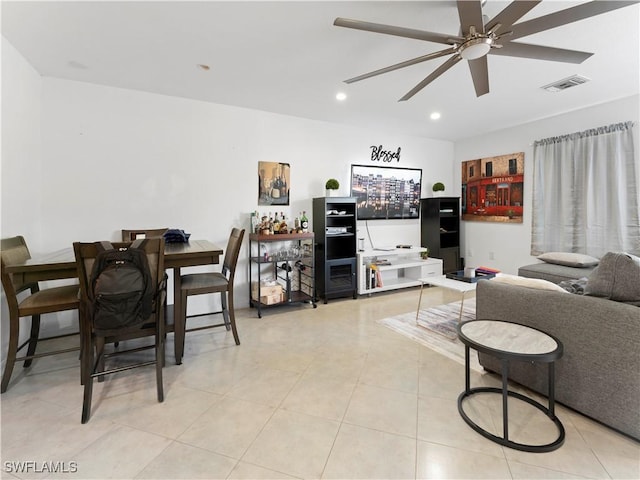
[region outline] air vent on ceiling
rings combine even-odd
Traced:
[[[587,78],[579,75],[573,75],[573,76],[554,82],[545,86],[540,87],[550,92],[557,92],[579,85],[583,84],[591,80]]]

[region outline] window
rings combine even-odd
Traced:
[[[623,251],[640,255],[640,221],[638,211],[638,198],[636,164],[634,152],[632,122],[626,122],[572,134],[540,140],[534,143],[534,171],[532,237],[531,255],[538,255],[545,252],[555,251],[582,253],[599,257],[610,251]]]
[[[487,162],[485,165],[485,176],[488,177],[492,177],[493,175],[492,162]]]

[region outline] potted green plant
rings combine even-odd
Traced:
[[[441,193],[445,191],[445,185],[441,182],[435,182],[432,187],[432,191],[434,192],[434,196],[440,195]]]
[[[338,180],[332,178],[327,180],[325,185],[326,191],[326,196],[330,197],[335,196],[337,196],[338,190],[340,186]]]
[[[429,257],[429,248],[427,247],[423,247],[427,250],[421,252],[420,255],[423,260],[427,260]]]

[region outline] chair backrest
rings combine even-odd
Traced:
[[[162,237],[169,228],[162,228],[158,229],[141,229],[127,230],[123,229],[121,232],[123,242],[130,242],[135,240],[138,238],[145,238]]]
[[[91,274],[97,256],[100,250],[97,245],[98,242],[85,243],[81,242],[74,242],[73,246],[77,264],[80,287],[80,295],[81,305],[85,308],[90,304]],[[164,247],[165,243],[163,237],[154,237],[142,242],[141,248],[146,252],[151,279],[153,283],[155,292],[161,283],[164,277]],[[111,242],[114,248],[122,248],[131,246],[132,242]],[[162,304],[163,300],[158,298],[154,307],[154,312]]]
[[[223,263],[222,273],[226,276],[228,272],[229,285],[232,287],[237,263],[243,238],[245,231],[244,229],[233,228],[228,241]]]
[[[30,287],[33,284],[25,284],[20,277],[6,272],[5,266],[22,263],[31,258],[31,256],[23,236],[18,236],[14,237],[0,239],[1,282],[10,308],[15,306],[17,309],[17,294],[22,291]]]

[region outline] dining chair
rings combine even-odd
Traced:
[[[123,242],[128,242],[136,240],[138,238],[143,238],[162,237],[169,228],[162,228],[158,229],[136,229],[130,230],[122,229],[121,232]]]
[[[227,330],[232,330],[236,345],[240,344],[235,318],[234,305],[234,278],[240,250],[245,231],[244,229],[233,228],[228,241],[221,272],[211,272],[186,274],[181,276],[181,310],[176,317],[174,331],[175,355],[177,364],[181,364],[184,353],[184,345],[186,332],[225,326]],[[205,314],[193,315],[188,318],[199,316],[223,314],[223,322],[186,329],[187,311],[187,300],[189,296],[214,293],[220,293],[222,310]]]
[[[7,266],[22,263],[31,258],[26,242],[22,236],[1,239],[0,244],[1,270],[1,280],[9,310],[9,339],[4,371],[1,384],[1,394],[6,392],[16,362],[24,360],[24,368],[31,367],[32,359],[79,350],[80,346],[44,352],[36,353],[37,343],[79,334],[76,332],[40,338],[41,315],[78,309],[78,284],[40,289],[38,282],[25,282],[21,274],[13,274],[6,271]],[[20,326],[22,317],[31,317],[30,333],[28,338],[22,345],[18,345],[20,338]],[[18,358],[17,354],[27,345],[26,354]],[[29,295],[25,297],[22,293],[28,291]]]
[[[105,375],[121,372],[134,368],[155,365],[156,373],[157,397],[159,402],[164,401],[162,369],[165,361],[165,337],[164,298],[166,294],[166,280],[164,272],[164,239],[160,237],[144,239],[138,247],[146,252],[151,277],[154,287],[154,298],[151,315],[141,324],[108,328],[97,326],[92,314],[93,306],[91,299],[92,277],[93,266],[98,256],[100,242],[86,243],[77,242],[73,244],[80,282],[80,328],[82,344],[82,382],[84,386],[83,407],[81,421],[87,424],[91,415],[93,380],[104,381]],[[127,361],[111,362],[107,369],[107,360],[135,353],[154,348],[154,358],[150,360],[132,355]],[[153,343],[134,342],[121,350],[119,343],[145,337],[154,337]],[[131,247],[132,242],[113,243],[114,249],[125,249]],[[106,350],[106,344],[114,344],[113,348]]]

